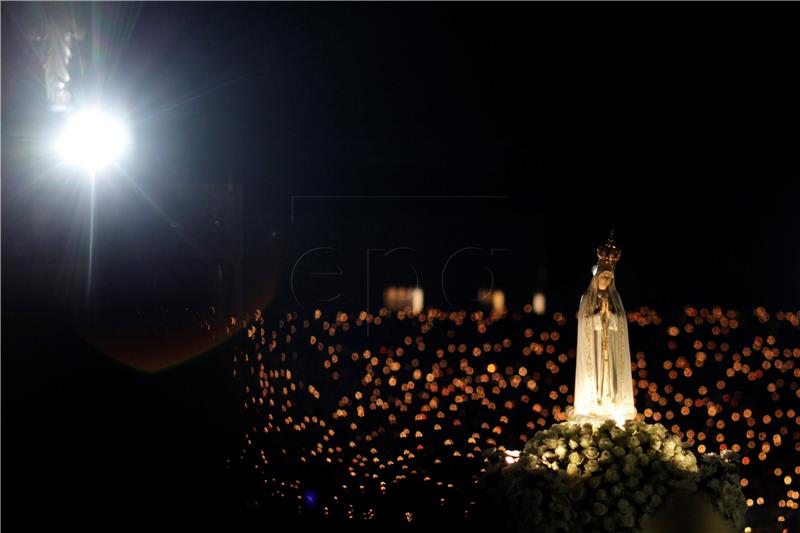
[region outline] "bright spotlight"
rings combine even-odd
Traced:
[[[66,126],[57,141],[56,148],[63,161],[67,164],[80,167],[93,176],[105,167],[119,159],[126,151],[130,144],[130,139],[127,129],[120,121],[97,110],[79,111],[71,116]]]

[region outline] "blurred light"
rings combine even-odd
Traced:
[[[56,150],[63,161],[68,165],[81,167],[87,172],[92,175],[118,160],[126,152],[130,145],[130,137],[127,129],[121,121],[97,110],[92,109],[78,112],[71,116],[65,128],[61,133],[56,143]]]
[[[318,508],[352,518],[372,519],[374,509],[358,509],[370,494],[398,494],[394,488],[417,478],[441,495],[470,483],[470,476],[485,466],[480,452],[490,447],[512,447],[538,430],[566,419],[565,405],[573,402],[572,388],[558,372],[575,357],[564,313],[554,312],[553,331],[534,329],[533,304],[522,314],[499,316],[481,311],[428,309],[415,320],[407,321],[412,289],[389,287],[384,294],[402,300],[401,311],[381,310],[380,315],[336,313],[336,320],[327,320],[319,309],[307,318],[293,312],[269,327],[262,323],[253,327],[252,339],[259,340],[248,353],[234,355],[234,373],[246,383],[244,409],[252,414],[258,433],[247,432],[247,462],[253,461],[273,497],[295,496],[305,510],[309,508],[302,481],[261,467],[279,461],[298,466],[321,465],[333,476],[348,476],[342,490],[315,493]],[[800,414],[792,402],[800,396],[800,379],[797,313],[775,311],[767,323],[758,319],[769,314],[763,309],[740,322],[738,332],[722,323],[744,314],[720,308],[697,309],[687,306],[680,317],[664,317],[644,306],[626,313],[631,328],[653,327],[631,359],[638,376],[635,393],[640,412],[636,419],[651,423],[669,420],[669,431],[687,439],[695,454],[729,449],[741,454],[742,482],[750,506],[759,506],[766,517],[797,509],[799,466],[789,460],[800,448]],[[303,383],[297,378],[319,363],[310,358],[292,360],[286,354],[310,345],[326,356],[318,383]],[[351,347],[368,319],[385,332],[373,350]],[[273,451],[272,438],[301,431],[313,444]],[[330,419],[324,390],[335,391],[332,401],[340,400]],[[479,291],[480,303],[490,307],[496,291]],[[430,462],[464,474],[456,476],[430,469]],[[520,452],[506,450],[501,461],[512,465]],[[352,381],[338,378],[354,373],[364,377],[351,388]],[[280,357],[261,358],[263,344]],[[756,409],[771,400],[785,402],[763,411]],[[305,394],[320,404],[309,412]],[[668,348],[674,352],[662,360],[655,356]],[[348,467],[340,473],[329,467],[337,463]],[[528,416],[515,417],[517,409],[531,410]],[[613,413],[617,425],[623,423],[623,413]],[[348,484],[350,479],[364,480],[354,487]]]
[[[502,313],[506,311],[505,300],[505,293],[501,290],[497,290],[492,292],[492,305],[493,311],[498,313]]]
[[[483,305],[489,306],[492,308],[492,312],[500,314],[504,313],[506,310],[504,290],[479,289],[477,293],[477,300]]]
[[[304,493],[303,498],[306,504],[310,507],[315,507],[317,503],[317,495],[314,491],[310,490],[306,490]]]
[[[411,306],[413,314],[418,314],[422,312],[424,307],[424,291],[418,287],[413,289],[411,298],[412,302]]]
[[[541,292],[535,292],[533,299],[533,309],[534,313],[538,315],[542,315],[545,313],[546,301],[545,295]]]
[[[418,314],[422,312],[424,307],[424,291],[419,287],[400,287],[390,286],[384,289],[384,304],[387,309],[393,311],[409,311],[413,314]]]

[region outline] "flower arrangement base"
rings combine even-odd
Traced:
[[[729,533],[743,530],[746,501],[741,488],[735,454],[705,454],[697,458],[679,436],[672,434],[662,425],[630,421],[620,428],[612,420],[599,425],[565,422],[536,433],[518,455],[496,450],[486,451],[492,463],[480,481],[476,517],[479,523],[508,532],[587,532],[628,532],[659,533],[668,531]]]
[[[737,533],[730,521],[724,519],[707,496],[698,497],[697,492],[677,491],[665,498],[664,504],[654,515],[645,519],[641,529],[642,533]]]

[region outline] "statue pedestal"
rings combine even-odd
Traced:
[[[733,455],[706,454],[698,460],[677,435],[670,434],[662,425],[627,421],[622,429],[611,420],[598,425],[562,423],[536,433],[516,459],[514,454],[500,452],[490,458],[495,461],[479,483],[478,516],[481,523],[510,533],[535,532],[630,532],[662,533],[678,531],[682,533],[711,532],[727,533],[743,529],[746,504]]]

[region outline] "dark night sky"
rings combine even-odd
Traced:
[[[627,305],[665,309],[689,303],[701,305],[797,307],[800,295],[796,181],[800,167],[800,85],[795,6],[742,4],[453,4],[112,3],[71,5],[77,22],[88,29],[71,66],[76,105],[102,100],[128,114],[136,144],[122,171],[109,171],[98,186],[95,284],[89,310],[83,304],[87,216],[85,183],[47,158],[47,138],[61,119],[47,113],[42,72],[30,38],[46,10],[42,4],[2,4],[3,304],[4,358],[4,415],[16,391],[28,406],[11,417],[21,433],[39,431],[26,416],[47,409],[59,389],[81,418],[50,417],[60,432],[76,427],[96,438],[98,420],[115,419],[108,432],[125,442],[132,424],[144,434],[122,446],[129,452],[162,437],[176,450],[207,430],[204,416],[221,422],[224,408],[203,406],[187,417],[164,415],[155,398],[183,407],[175,392],[191,381],[191,370],[158,378],[126,376],[124,367],[107,367],[103,356],[69,359],[92,343],[128,362],[181,360],[131,338],[169,339],[141,332],[178,329],[175,309],[218,307],[224,312],[295,308],[290,289],[292,264],[309,248],[330,246],[336,253],[308,266],[308,271],[343,268],[337,283],[306,277],[297,282],[304,301],[341,291],[335,306],[357,310],[366,305],[366,249],[414,248],[402,261],[373,261],[370,306],[376,304],[383,283],[408,281],[409,264],[420,272],[428,303],[446,305],[440,282],[442,265],[463,247],[479,248],[453,271],[451,299],[459,306],[483,284],[489,263],[513,307],[529,302],[534,288],[544,287],[552,301],[568,311],[588,282],[595,249],[613,226],[624,251],[617,282]],[[291,222],[291,196],[451,196],[416,200],[379,198],[295,199],[295,222]],[[32,331],[63,353],[53,360],[42,345],[24,360]],[[205,380],[207,405],[225,397],[215,376]],[[8,373],[18,369],[27,379],[7,393]],[[66,447],[90,463],[93,455],[76,442]],[[204,377],[225,364],[198,361]],[[159,414],[154,425],[138,409],[143,404]],[[96,483],[118,484],[92,467]],[[94,406],[102,394],[112,395],[111,407]],[[60,389],[63,377],[84,386]],[[63,442],[46,436],[42,451]],[[491,258],[483,251],[505,249]]]
[[[255,271],[271,260],[281,275],[310,246],[348,244],[339,261],[362,265],[365,248],[415,247],[429,287],[447,256],[437,257],[443,237],[457,246],[504,247],[513,266],[502,282],[526,302],[540,266],[545,268],[556,297],[570,303],[584,285],[595,247],[613,226],[625,251],[621,284],[633,304],[794,304],[800,291],[793,186],[800,154],[798,84],[791,24],[778,5],[714,7],[556,4],[454,5],[358,4],[174,4],[81,5],[74,8],[78,23],[94,24],[73,65],[75,102],[90,102],[99,95],[130,114],[137,148],[124,170],[155,200],[164,215],[194,228],[206,222],[208,208],[188,189],[198,183],[233,181],[244,190],[244,205],[235,215],[242,226],[245,271]],[[36,59],[18,31],[35,19],[35,6],[7,7],[4,55],[4,131],[30,130],[30,122],[45,105]],[[171,236],[164,218],[129,191],[121,190],[98,209],[139,218],[131,225],[121,215],[102,224],[115,240],[115,223],[146,231],[123,248],[128,255]],[[301,201],[296,224],[289,224],[290,195],[506,195],[506,200],[464,201]],[[4,157],[7,188],[29,182],[36,165]],[[344,292],[360,303],[363,271],[344,277]],[[101,236],[98,261],[118,250]]]

